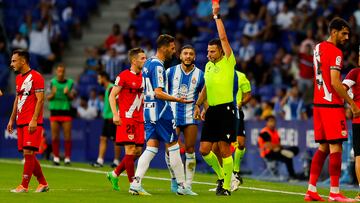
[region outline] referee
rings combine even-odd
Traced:
[[[205,115],[205,120],[202,131],[200,145],[200,152],[207,164],[212,167],[218,176],[216,195],[225,196],[231,195],[230,189],[231,179],[233,168],[233,160],[230,148],[231,143],[236,141],[235,128],[235,107],[233,91],[234,87],[234,78],[236,61],[232,50],[228,41],[224,26],[219,14],[219,3],[213,0],[213,15],[216,25],[218,31],[219,39],[213,39],[208,44],[208,56],[209,61],[206,65],[205,70],[205,86],[195,105],[195,110],[194,115],[198,120],[200,116],[200,107],[206,100],[209,106]],[[215,153],[211,151],[213,143],[217,143],[222,157],[223,169],[221,167]]]

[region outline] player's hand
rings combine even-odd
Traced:
[[[213,14],[214,15],[218,15],[220,10],[220,6],[219,3],[215,2],[212,4]]]
[[[11,120],[10,119],[7,126],[7,130],[11,135],[13,132],[13,121]]]
[[[63,91],[63,92],[66,96],[69,92],[69,88],[66,86]]]
[[[200,120],[200,109],[198,105],[195,105],[194,110],[194,119],[199,120]]]
[[[113,123],[116,125],[121,125],[122,123],[121,119],[120,119],[119,115],[113,115]]]
[[[180,103],[184,103],[187,104],[192,103],[195,101],[193,100],[186,100],[186,97],[180,97],[179,99],[178,97],[176,101]]]
[[[205,121],[205,118],[206,112],[205,108],[204,108],[201,113],[201,120],[204,121]]]
[[[352,104],[354,105],[351,105],[351,110],[353,114],[354,119],[355,118],[360,116],[360,111],[359,106],[358,108],[356,104]]]
[[[29,124],[29,125],[28,129],[30,134],[31,134],[36,131],[37,125],[37,121],[32,119]]]

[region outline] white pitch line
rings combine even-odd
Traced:
[[[41,164],[42,167],[47,168],[61,169],[62,170],[77,171],[91,173],[102,174],[106,174],[106,172],[98,170],[93,169],[89,169],[73,167],[55,166],[47,164]],[[267,192],[284,194],[293,195],[304,196],[305,194],[306,193],[293,192],[277,190],[267,189],[266,188],[248,187],[240,186],[239,189],[243,189],[257,191]],[[14,164],[19,165],[24,165],[19,161],[14,161],[2,159],[0,159],[0,163]],[[156,177],[148,176],[143,177],[147,179],[158,180],[167,181],[171,181],[171,179],[167,178]],[[193,181],[194,184],[208,185],[212,186],[216,186],[216,184],[214,183],[197,181]],[[125,174],[121,174],[122,176],[126,176]],[[321,195],[321,196],[326,197],[328,196],[325,196]]]

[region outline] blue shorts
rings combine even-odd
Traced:
[[[154,139],[165,142],[166,143],[171,143],[178,140],[178,135],[177,137],[176,130],[175,122],[176,121],[172,120],[159,119],[158,121],[154,122],[145,122],[144,126],[145,128],[145,137],[147,142],[150,139]]]

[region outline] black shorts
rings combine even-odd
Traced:
[[[235,126],[235,109],[233,103],[223,104],[214,106],[210,106],[207,111],[205,117],[205,121],[202,130],[201,137],[201,141],[215,142],[224,141],[228,143],[234,142],[236,141]]]
[[[113,122],[112,119],[104,119],[103,129],[102,131],[102,135],[100,136],[106,137],[114,141],[116,136],[116,126]]]
[[[352,126],[352,136],[353,142],[354,156],[360,156],[360,124],[357,123],[353,123]]]
[[[236,134],[237,136],[241,136],[245,137],[245,133],[244,118],[244,114],[242,110],[239,110],[239,117],[241,118],[236,118]]]

